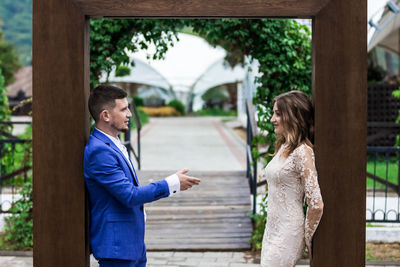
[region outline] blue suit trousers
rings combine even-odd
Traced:
[[[100,267],[145,267],[146,265],[147,260],[145,257],[144,259],[133,261],[128,260],[110,259],[101,259],[98,261]]]

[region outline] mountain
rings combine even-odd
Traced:
[[[20,59],[22,64],[27,65],[31,65],[32,51],[32,0],[0,0],[0,12],[1,28],[4,33],[4,38],[16,46],[19,54]]]

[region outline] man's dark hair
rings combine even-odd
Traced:
[[[122,89],[115,86],[109,85],[99,85],[91,91],[88,103],[90,113],[93,118],[96,122],[99,120],[100,113],[105,109],[112,109],[116,106],[115,99],[122,99],[127,97],[127,93]]]

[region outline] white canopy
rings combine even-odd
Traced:
[[[398,9],[400,4],[400,0],[394,1],[385,1],[380,3],[384,5],[369,19],[370,24],[376,25],[374,27],[370,27],[370,31],[374,31],[368,43],[368,52],[372,50],[375,47],[381,47],[393,52],[399,54],[400,50],[399,49],[400,44],[399,43],[400,33],[399,35],[400,27],[400,13],[395,9]],[[394,8],[394,10],[389,8],[391,4]]]
[[[165,77],[156,70],[151,66],[141,60],[136,58],[131,58],[135,63],[135,67],[130,67],[131,71],[130,75],[119,77],[115,77],[115,68],[111,71],[109,78],[109,82],[125,82],[141,84],[152,86],[160,88],[167,90],[170,90],[171,86]],[[106,75],[104,72],[101,78],[100,77],[100,82],[106,82]]]
[[[243,81],[246,74],[246,72],[244,68],[238,65],[232,69],[229,65],[227,65],[223,58],[222,58],[213,63],[197,80],[192,87],[192,93],[202,95],[207,89],[215,87],[223,84],[239,82]]]
[[[204,40],[203,38],[189,34],[179,33],[178,35],[179,41],[175,42],[173,47],[169,47],[163,60],[153,60],[151,56],[155,53],[155,49],[154,45],[149,46],[149,50],[141,50],[135,53],[128,53],[135,59],[139,59],[145,62],[156,70],[165,77],[168,82],[172,85],[174,91],[188,91],[194,83],[216,60],[224,58],[227,52],[221,47],[213,47]]]

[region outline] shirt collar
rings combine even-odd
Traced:
[[[120,138],[116,138],[102,131],[97,128],[96,128],[97,130],[105,135],[118,147],[120,147],[122,145],[120,140],[118,139]]]

